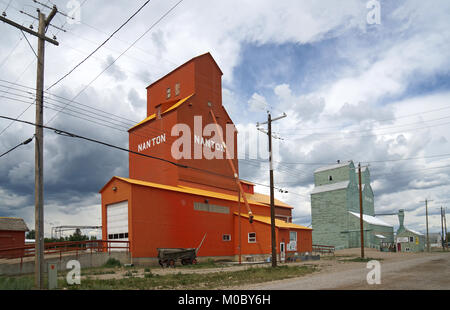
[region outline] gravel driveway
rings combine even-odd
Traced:
[[[309,290],[332,289],[407,289],[416,290],[438,289],[450,290],[450,252],[422,253],[390,253],[380,252],[367,248],[365,257],[379,259],[381,270],[380,284],[368,284],[366,278],[371,269],[367,269],[367,263],[363,262],[345,262],[345,259],[353,258],[359,254],[359,249],[349,249],[337,252],[336,259],[322,259],[318,264],[320,271],[300,278],[276,281],[243,287],[234,287],[233,289],[279,290]]]

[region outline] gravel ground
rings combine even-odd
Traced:
[[[247,289],[266,290],[300,290],[335,289],[431,289],[450,289],[450,252],[414,253],[392,253],[382,252],[372,249],[365,249],[365,257],[378,260],[381,267],[381,284],[369,285],[366,279],[369,270],[366,262],[357,262],[347,261],[360,256],[360,248],[336,251],[336,256],[322,256],[319,261],[311,261],[292,263],[287,265],[314,265],[319,271],[297,278],[268,282],[236,287],[225,287],[221,289],[243,290]],[[151,268],[151,273],[162,275],[184,273],[207,273],[225,271],[236,271],[257,266],[270,266],[270,264],[237,265],[215,268]],[[123,268],[120,270],[116,270],[114,274],[107,274],[89,275],[90,278],[103,279],[121,279],[132,269]],[[144,267],[134,267],[133,277],[144,277]]]
[[[366,278],[369,270],[366,262],[346,262],[345,260],[357,257],[360,253],[360,249],[345,249],[347,250],[337,251],[335,259],[322,259],[316,264],[320,269],[319,271],[300,278],[276,281],[268,283],[263,283],[242,287],[233,287],[232,289],[282,290],[352,289],[403,289],[416,290],[439,289],[450,290],[450,252],[420,253],[391,253],[381,252],[371,249],[365,249],[365,257],[379,259],[381,270],[381,284],[368,285]]]

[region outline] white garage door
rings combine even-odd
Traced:
[[[128,200],[123,202],[107,205],[107,211],[106,209],[107,217],[107,230],[108,240],[119,241],[128,241]],[[113,247],[124,247],[128,245],[124,243],[118,243],[114,242],[110,244]],[[125,248],[114,248],[110,250],[121,251],[125,251]]]

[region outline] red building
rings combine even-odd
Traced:
[[[29,230],[23,219],[19,218],[4,217],[0,217],[0,250],[15,248],[23,247],[25,244],[25,232]],[[9,258],[18,257],[22,255],[24,250],[22,249],[20,250],[0,251],[0,258]]]
[[[113,177],[100,191],[102,198],[102,215],[103,239],[120,240],[129,240],[131,254],[135,261],[157,258],[157,248],[196,248],[206,234],[205,239],[198,253],[199,257],[230,258],[235,259],[240,255],[248,257],[269,257],[271,252],[270,205],[269,196],[254,192],[254,183],[240,180],[241,187],[248,202],[248,209],[243,198],[239,199],[239,190],[233,170],[239,175],[237,152],[237,132],[231,119],[222,104],[221,80],[222,72],[211,55],[208,53],[194,58],[147,87],[147,117],[140,123],[129,129],[129,148],[138,154],[129,153],[129,178]],[[308,252],[312,250],[311,229],[292,223],[292,207],[275,199],[277,251],[281,257],[294,253]],[[253,222],[248,221],[250,208]],[[167,160],[163,161],[151,157],[155,157]]]

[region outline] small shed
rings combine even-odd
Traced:
[[[23,247],[25,244],[25,232],[29,231],[27,226],[23,219],[19,218],[5,217],[0,217],[0,258],[8,258],[17,257],[23,254],[23,249],[18,250],[6,251],[1,251],[5,249]]]
[[[404,210],[400,209],[398,214],[399,220],[399,227],[397,231],[396,238],[396,244],[398,252],[419,252],[424,251],[425,247],[425,236],[421,233],[410,229],[404,226]]]

